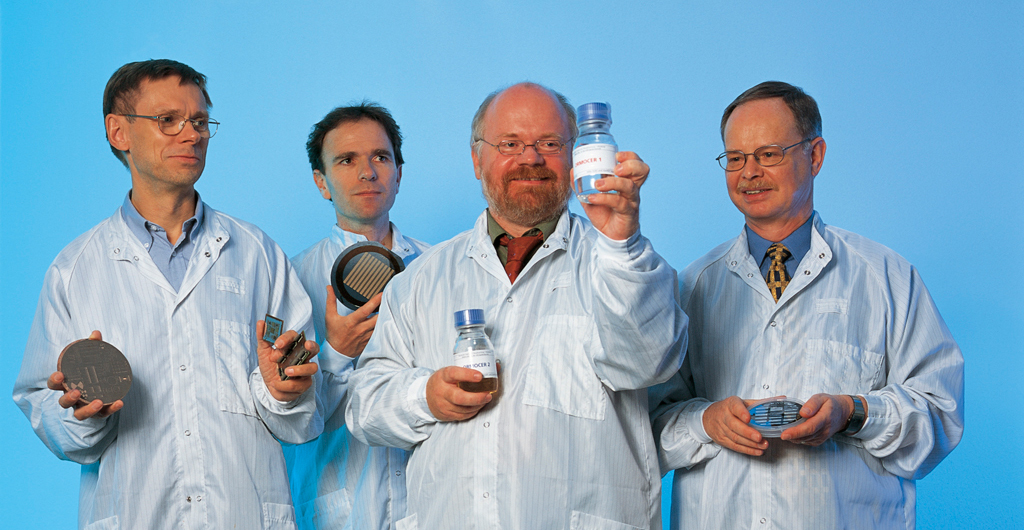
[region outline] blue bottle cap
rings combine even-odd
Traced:
[[[602,120],[606,121],[610,124],[612,122],[611,115],[611,108],[609,103],[601,102],[594,102],[581,105],[577,108],[577,123],[581,124],[586,121],[593,120]]]
[[[485,323],[484,312],[482,309],[466,309],[464,310],[456,311],[454,314],[456,328],[471,325],[480,325]]]

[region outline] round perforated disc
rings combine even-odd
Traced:
[[[358,243],[349,247],[336,260],[332,269],[332,287],[337,298],[349,309],[355,310],[362,306],[371,298],[382,291],[391,278],[405,269],[404,262],[394,253],[379,243],[367,241]]]
[[[80,403],[89,403],[98,398],[105,406],[123,398],[131,388],[132,380],[131,368],[126,358],[117,348],[103,341],[83,339],[70,344],[60,353],[57,370],[64,374],[63,387],[70,392],[76,389],[81,391]]]

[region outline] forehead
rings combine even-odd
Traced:
[[[206,102],[201,90],[198,86],[190,82],[182,84],[179,76],[169,76],[161,79],[145,79],[139,86],[136,92],[134,105],[137,112],[157,112],[174,111],[190,115],[196,112],[207,112]]]
[[[724,138],[726,149],[752,150],[764,145],[798,141],[799,135],[793,114],[782,98],[771,98],[747,102],[737,107],[730,116],[726,124]]]
[[[522,138],[528,140],[544,137],[557,136],[564,138],[570,136],[568,120],[564,110],[555,98],[547,91],[537,87],[514,86],[499,94],[493,101],[484,116],[484,134],[489,137],[499,137],[504,136]]]
[[[372,119],[362,119],[355,121],[348,121],[340,124],[325,135],[323,149],[325,153],[336,153],[369,149],[374,150],[380,150],[393,151],[393,146],[382,125]]]

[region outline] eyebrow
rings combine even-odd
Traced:
[[[174,108],[158,108],[153,115],[167,115],[186,116],[180,109]],[[208,110],[206,111],[199,111],[191,115],[188,119],[209,118],[209,114]]]

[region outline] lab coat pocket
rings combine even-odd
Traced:
[[[250,341],[250,331],[247,325],[233,321],[214,319],[214,347],[217,359],[218,383],[218,398],[222,411],[253,416],[257,416],[249,385],[249,376],[254,368],[250,364],[253,356],[252,352],[253,346]]]
[[[548,318],[536,335],[541,339],[535,341],[530,355],[523,400],[524,404],[548,408],[573,416],[595,420],[604,420],[608,398],[587,354],[585,343],[588,338],[594,335],[592,320],[584,316],[556,315]]]
[[[306,503],[299,507],[298,511],[304,527],[317,528],[330,528],[332,523],[336,525],[338,521],[348,521],[352,510],[351,497],[346,489],[342,488],[333,492],[320,496],[313,500]]]
[[[570,526],[570,530],[642,530],[641,528],[623,523],[602,518],[581,512],[573,511],[571,515]]]
[[[817,339],[808,339],[806,343],[807,358],[816,360],[808,363],[804,377],[804,386],[808,393],[806,397],[817,393],[840,394],[855,394],[864,393],[875,388],[880,383],[883,360],[883,355],[852,345],[836,341]]]
[[[119,521],[117,516],[113,516],[95,522],[85,526],[85,530],[119,530],[120,528]]]
[[[418,518],[416,513],[411,515],[397,521],[395,525],[396,530],[418,530]]]
[[[272,503],[267,502],[263,504],[263,528],[266,530],[297,530],[294,511],[291,505]]]

